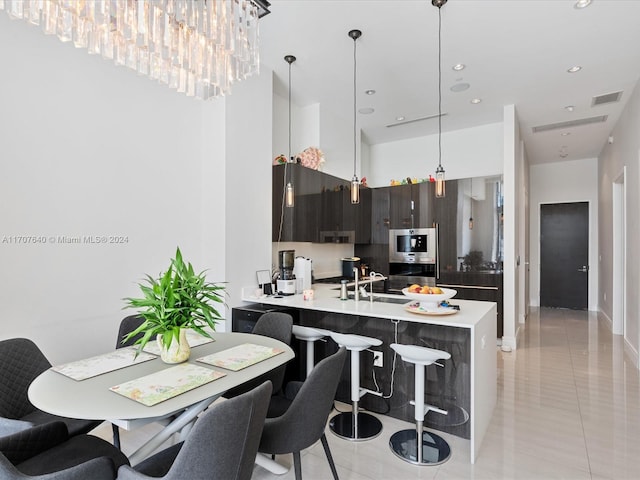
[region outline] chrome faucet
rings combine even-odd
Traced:
[[[358,275],[359,269],[356,267],[353,268],[354,274],[354,279],[355,283],[354,292],[354,299],[356,303],[358,302],[359,298],[359,280]]]

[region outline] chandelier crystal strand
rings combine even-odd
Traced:
[[[73,42],[76,48],[86,48],[88,53],[98,55],[186,94],[204,99],[229,94],[233,83],[259,72],[258,26],[259,8],[252,0],[27,0],[0,0],[0,7],[11,19],[22,19],[33,25],[39,25],[45,34],[56,35],[63,42]]]

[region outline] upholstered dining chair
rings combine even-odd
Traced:
[[[115,349],[134,345],[137,340],[143,336],[143,332],[125,341],[124,337],[139,327],[146,320],[141,315],[136,314],[130,315],[122,319],[120,323]]]
[[[272,389],[270,382],[265,382],[257,388],[228,400],[217,402],[200,416],[184,442],[179,443],[160,452],[132,467],[124,465],[118,471],[118,480],[145,480],[155,478],[161,478],[165,480],[208,480],[212,479],[229,480],[249,480],[252,475],[259,442]]]
[[[115,480],[118,467],[129,463],[127,457],[105,440],[92,435],[81,434],[70,437],[66,426],[61,420],[34,426],[16,433],[0,438],[0,478],[4,480],[20,480],[24,479],[51,480]]]
[[[290,346],[291,342],[293,320],[291,315],[283,312],[267,312],[258,319],[251,333],[276,339]],[[260,379],[261,382],[268,378],[272,382],[273,388],[273,394],[277,394],[281,392],[285,376],[286,364],[273,370]]]
[[[288,345],[292,344],[291,343],[293,320],[290,314],[282,312],[268,312],[259,317],[251,333],[253,334],[265,336],[278,340]],[[281,392],[286,372],[286,364],[274,369],[267,373],[240,386],[230,390],[224,394],[224,398],[231,398],[254,388],[267,380],[271,381],[273,388],[273,394],[274,398]],[[268,416],[272,416],[269,412]]]
[[[86,433],[103,422],[96,420],[83,420],[60,417],[39,410],[28,400],[28,389],[33,380],[42,373],[51,367],[51,364],[42,352],[34,342],[25,338],[13,338],[0,341],[0,406],[0,437],[34,426],[58,420],[63,421],[66,425],[70,436]]]
[[[115,348],[117,349],[134,345],[137,340],[143,336],[143,332],[125,341],[124,337],[139,327],[144,321],[144,317],[135,313],[134,315],[130,315],[122,319],[119,326]],[[113,443],[117,448],[121,448],[120,434],[118,425],[112,424]]]
[[[326,423],[332,408],[334,399],[347,355],[347,350],[343,347],[334,354],[321,360],[313,369],[304,382],[289,382],[285,389],[285,394],[291,401],[289,407],[281,416],[266,419],[258,451],[262,453],[274,455],[293,453],[295,476],[296,480],[302,480],[300,452],[320,440],[323,446],[334,479],[338,480],[338,476],[325,434]]]

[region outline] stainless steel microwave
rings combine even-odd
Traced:
[[[417,229],[391,229],[389,232],[389,263],[410,263],[435,264],[437,256],[436,252],[437,244],[437,228],[421,228]]]

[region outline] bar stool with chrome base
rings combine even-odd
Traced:
[[[391,344],[391,348],[395,350],[405,362],[413,363],[415,368],[415,401],[410,402],[415,405],[415,412],[416,428],[398,431],[391,436],[389,444],[392,451],[400,458],[410,463],[420,465],[435,465],[443,463],[450,457],[451,449],[447,442],[441,437],[433,433],[423,430],[423,423],[426,414],[430,409],[446,415],[447,412],[434,406],[425,404],[424,400],[425,388],[425,367],[434,364],[441,366],[437,361],[452,358],[448,352],[414,345]],[[416,447],[421,444],[421,448]]]
[[[342,438],[353,441],[368,440],[377,437],[383,428],[379,419],[369,413],[358,412],[358,404],[361,397],[367,393],[377,394],[376,392],[360,387],[360,352],[371,347],[382,345],[382,340],[369,337],[351,334],[342,334],[330,331],[330,336],[339,346],[343,346],[350,351],[351,361],[351,389],[352,411],[336,414],[330,421],[329,426],[332,432]]]
[[[308,376],[313,368],[315,363],[314,350],[314,343],[323,338],[330,335],[330,332],[326,330],[298,325],[292,325],[292,334],[299,340],[306,341],[306,376]]]

